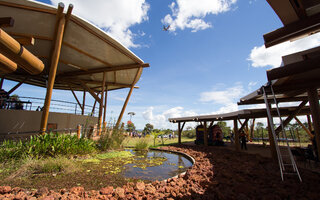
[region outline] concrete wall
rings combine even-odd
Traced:
[[[16,110],[4,110],[0,109],[0,134],[14,133],[21,132],[25,132],[40,131],[40,124],[42,113],[42,111],[38,111]],[[57,130],[70,129],[76,129],[78,124],[86,125],[86,121],[88,126],[93,126],[97,123],[98,117],[93,117],[71,114],[50,112],[49,115],[48,124],[57,124]]]

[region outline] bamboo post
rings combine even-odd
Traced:
[[[238,127],[238,123],[237,119],[234,119],[234,131],[235,141],[234,139],[235,143],[235,147],[236,151],[239,151],[240,149],[239,136]]]
[[[208,146],[208,134],[207,125],[207,121],[204,121],[204,145],[207,146]]]
[[[311,116],[309,115],[307,115],[308,127],[310,132],[313,130],[312,125]]]
[[[182,123],[178,122],[178,144],[181,144],[181,124]]]
[[[63,15],[59,20],[58,30],[57,31],[55,43],[54,48],[52,55],[52,56],[48,80],[45,102],[41,120],[40,130],[42,134],[46,132],[49,113],[50,104],[51,102],[52,92],[55,80],[56,74],[57,69],[60,55],[63,38],[63,36],[65,25],[65,18]],[[62,7],[63,10],[64,5],[61,3],[59,3],[59,7]]]
[[[118,118],[116,125],[116,127],[118,127],[120,123],[122,118],[127,105],[131,95],[134,88],[135,83],[138,81],[139,76],[142,72],[142,69],[144,68],[140,67],[136,74],[135,78],[131,86],[128,94],[124,104],[122,108],[121,112]]]
[[[320,111],[319,102],[318,93],[316,88],[312,88],[307,90],[309,102],[310,108],[312,114],[311,118],[312,117],[313,126],[315,135],[314,135],[316,142],[318,155],[320,155]]]
[[[106,76],[106,72],[103,72],[103,76],[102,87],[101,96],[99,104],[99,109],[98,124],[98,134],[100,137],[102,130],[102,114],[104,106],[103,104],[105,89]]]
[[[77,130],[77,138],[80,139],[81,137],[81,130],[82,126],[79,124],[78,123]]]

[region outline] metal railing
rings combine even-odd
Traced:
[[[18,96],[19,100],[4,99],[0,99],[1,103],[1,109],[13,109],[28,110],[32,110],[41,111],[44,105],[45,99],[43,98]],[[51,101],[50,108],[50,112],[70,113],[75,114],[81,114],[82,110],[78,104],[74,102],[67,101],[61,100],[56,100],[52,99]],[[96,117],[98,114],[99,107],[97,105],[94,110],[93,107],[94,106],[86,105],[85,104],[84,115],[91,115]]]

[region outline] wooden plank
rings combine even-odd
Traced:
[[[123,65],[107,67],[101,67],[93,69],[90,69],[86,71],[82,71],[82,70],[77,71],[67,72],[59,74],[59,77],[66,77],[80,75],[85,75],[98,73],[105,72],[117,71],[130,69],[134,69],[142,67],[145,68],[145,67],[149,67],[149,64],[147,63],[143,64],[137,64]]]
[[[17,4],[10,2],[8,2],[0,1],[0,5],[3,6],[11,7],[16,8],[17,8],[25,10],[29,10],[39,12],[50,14],[56,14],[56,10],[41,8],[33,7],[25,5]]]
[[[106,86],[105,94],[104,105],[104,110],[103,119],[103,123],[107,122],[106,121],[106,117],[107,107],[107,98],[108,94],[107,96],[108,92],[108,86]]]
[[[302,109],[306,104],[308,101],[306,100],[302,102],[301,102],[299,106],[283,121],[283,127],[286,127],[290,122]],[[275,133],[278,135],[282,130],[282,126],[280,125],[277,129],[276,127]]]
[[[50,68],[47,88],[45,101],[43,110],[42,115],[40,129],[41,133],[44,134],[47,128],[47,124],[48,120],[50,105],[52,94],[52,92],[55,80],[56,74],[57,69],[60,56],[64,30],[65,24],[65,18],[63,17],[59,19],[59,24],[57,32],[56,41],[55,40],[54,50],[52,53],[52,59],[50,64]],[[59,7],[63,6],[59,3]]]
[[[14,19],[11,17],[1,17],[0,20],[0,27],[13,27],[14,23]]]
[[[312,125],[311,116],[309,115],[307,115],[308,127],[308,128],[310,132],[313,130]]]
[[[20,43],[20,44],[25,46],[30,45],[34,45],[35,43],[35,39],[32,37],[26,38],[28,37],[24,37],[22,38],[15,38],[16,41]]]
[[[287,25],[283,27],[271,32],[264,35],[263,36],[265,43],[265,45],[267,48],[283,42],[291,40],[302,36],[308,34],[316,32],[320,30],[320,14],[316,14],[314,15],[309,17],[305,19],[300,20]]]

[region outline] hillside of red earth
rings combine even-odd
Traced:
[[[281,181],[279,169],[278,165],[268,158],[253,154],[248,154],[241,152],[237,152],[221,147],[180,146],[174,147],[163,147],[163,149],[168,149],[183,152],[188,154],[195,158],[196,162],[192,168],[187,170],[185,175],[163,181],[155,181],[149,184],[141,182],[135,183],[128,183],[120,187],[115,188],[111,186],[102,188],[99,190],[88,190],[82,187],[65,188],[55,191],[44,188],[29,191],[22,188],[3,186],[0,187],[0,199],[36,199],[36,198],[49,199],[142,199],[244,199],[320,199],[320,194],[319,190],[320,182],[320,174],[304,169],[299,169],[304,182],[300,182],[297,176],[285,177],[285,181]]]

